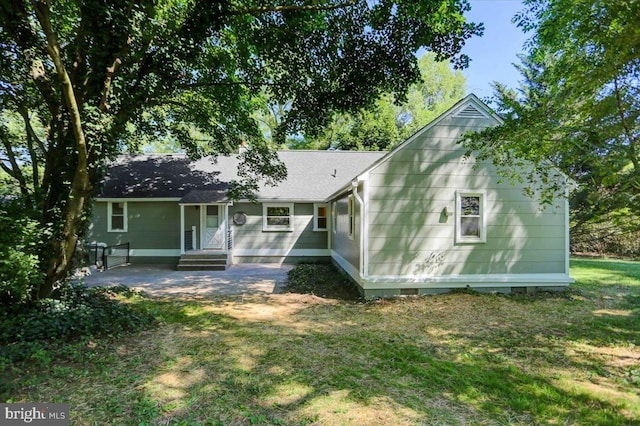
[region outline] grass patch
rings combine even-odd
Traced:
[[[127,302],[153,312],[163,322],[159,327],[129,337],[97,339],[79,350],[58,353],[45,370],[25,361],[6,366],[2,381],[11,370],[11,386],[3,388],[0,398],[13,402],[28,401],[69,402],[73,424],[275,425],[358,424],[402,425],[407,424],[568,424],[619,425],[640,423],[640,371],[640,314],[632,299],[640,294],[640,274],[636,274],[636,263],[585,263],[580,259],[572,262],[573,275],[580,278],[567,294],[528,297],[461,293],[355,303],[303,294],[209,298],[132,299]],[[612,281],[596,282],[592,274],[607,273]]]

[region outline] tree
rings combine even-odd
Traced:
[[[281,4],[277,1],[133,0],[1,0],[0,7],[0,109],[22,118],[24,132],[17,138],[1,127],[2,167],[20,185],[27,181],[22,165],[29,164],[32,183],[23,189],[25,209],[36,212],[41,228],[51,228],[39,257],[46,278],[31,297],[48,297],[55,283],[65,278],[90,212],[90,199],[107,159],[134,145],[141,135],[171,135],[193,156],[231,153],[243,136],[250,140],[245,177],[270,176],[276,179],[285,173],[275,154],[268,149],[253,118],[252,94],[264,89],[276,101],[292,103],[280,127],[291,133],[324,125],[334,111],[349,111],[371,104],[383,91],[401,95],[419,75],[414,53],[421,48],[434,52],[439,59],[450,58],[456,66],[465,66],[469,58],[459,53],[466,39],[481,32],[483,26],[465,21],[463,13],[469,9],[468,1],[340,0],[322,2],[297,0]],[[206,136],[209,144],[194,143],[193,131]]]
[[[338,114],[325,129],[317,135],[307,134],[305,140],[298,144],[299,146],[318,149],[326,149],[331,146],[342,150],[385,150],[390,149],[435,118],[464,96],[466,82],[462,72],[453,70],[449,61],[438,61],[434,53],[426,52],[419,59],[420,80],[409,87],[404,102],[398,104],[392,94],[382,94],[370,108],[363,108],[354,114]]]
[[[561,172],[579,184],[571,199],[573,228],[602,219],[614,210],[628,216],[640,215],[640,85],[640,33],[636,30],[640,18],[640,3],[632,0],[603,1],[597,0],[529,0],[525,11],[514,18],[522,29],[535,32],[529,44],[529,50],[518,67],[524,78],[521,88],[517,91],[500,84],[495,85],[495,101],[504,119],[504,124],[467,137],[463,142],[468,149],[477,153],[480,159],[491,159],[505,178],[527,182],[530,193],[537,193],[545,203],[564,194]]]

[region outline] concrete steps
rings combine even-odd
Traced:
[[[177,266],[177,271],[224,271],[227,267],[227,254],[223,253],[209,253],[202,251],[183,254]]]

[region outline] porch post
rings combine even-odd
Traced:
[[[180,255],[185,254],[185,242],[184,238],[185,233],[184,212],[184,205],[180,203]]]
[[[197,243],[196,234],[196,226],[194,225],[192,225],[192,234],[191,232],[192,238],[192,246],[194,250],[197,250],[196,243]]]

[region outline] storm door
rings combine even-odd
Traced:
[[[203,243],[203,249],[222,249],[224,244],[224,229],[223,210],[221,205],[205,205],[203,209]]]

